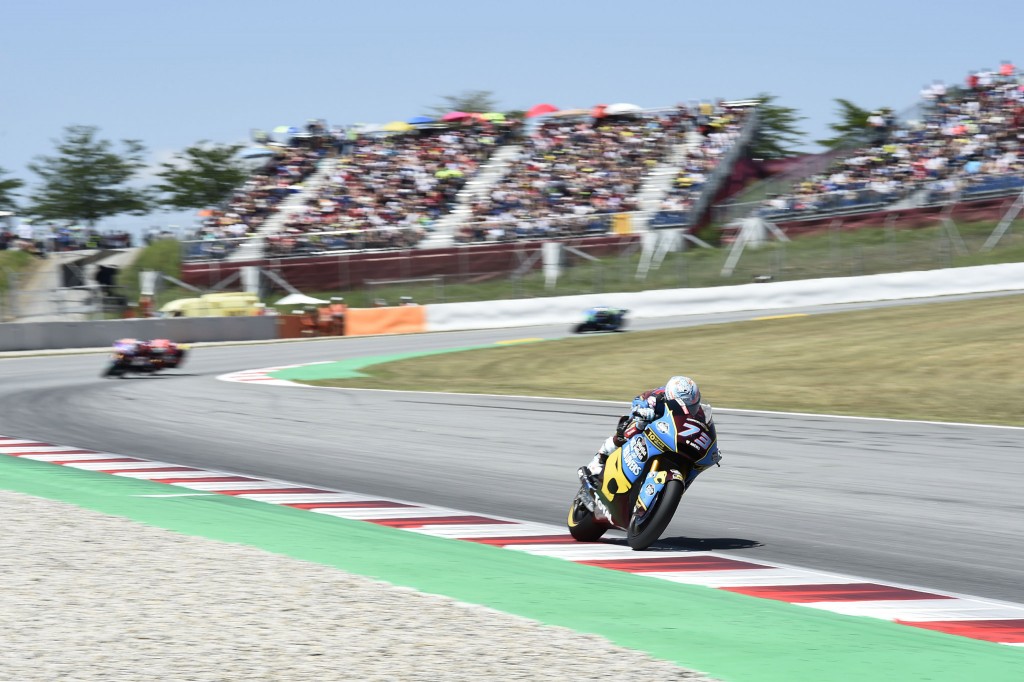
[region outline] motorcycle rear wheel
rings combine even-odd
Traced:
[[[671,521],[677,508],[684,490],[684,485],[682,481],[675,479],[667,482],[661,493],[654,502],[654,506],[644,518],[642,522],[638,522],[635,516],[631,519],[627,532],[627,541],[631,548],[638,551],[645,549],[658,540]]]
[[[608,528],[597,522],[592,512],[584,506],[579,495],[576,495],[570,507],[567,523],[569,531],[573,538],[581,542],[594,542],[601,538]],[[582,490],[580,494],[586,494]]]

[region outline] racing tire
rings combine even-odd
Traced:
[[[573,331],[578,334],[586,332],[590,330],[590,326],[586,323],[581,323],[576,325]]]
[[[583,505],[578,494],[570,506],[567,523],[571,537],[580,542],[595,542],[601,538],[607,530],[606,526],[598,523],[593,513]]]
[[[639,551],[645,549],[658,540],[673,518],[684,491],[684,483],[676,478],[667,482],[663,490],[654,502],[654,506],[640,523],[635,516],[631,518],[627,533],[627,540],[630,547],[634,550]]]
[[[102,379],[103,378],[119,377],[124,374],[124,369],[120,367],[115,363],[111,363],[111,365],[100,375]]]

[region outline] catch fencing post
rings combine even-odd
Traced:
[[[1021,192],[981,248],[982,251],[989,251],[997,244],[1024,207],[1024,188]]]

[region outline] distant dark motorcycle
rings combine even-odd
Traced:
[[[603,306],[598,306],[585,311],[585,320],[573,328],[574,333],[595,332],[610,332],[621,331],[625,325],[625,316],[628,310]]]

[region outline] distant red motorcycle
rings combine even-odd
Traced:
[[[183,344],[179,345],[167,339],[155,339],[147,342],[149,360],[159,369],[173,369],[179,367],[184,360],[189,347]]]
[[[188,350],[188,345],[180,345],[166,339],[156,339],[149,342],[136,339],[126,338],[115,342],[112,351],[110,364],[100,376],[107,377],[119,377],[130,373],[145,374],[152,374],[164,369],[171,369],[179,367],[183,361]]]

